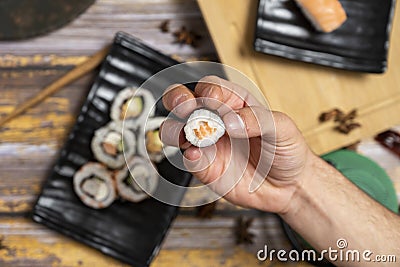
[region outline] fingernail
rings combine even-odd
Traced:
[[[225,124],[226,129],[228,133],[229,134],[234,136],[231,137],[242,136],[246,133],[246,129],[245,124],[241,117],[236,113],[232,111],[223,116],[223,120]]]
[[[194,149],[193,149],[189,151],[190,150],[186,150],[184,153],[185,158],[190,161],[193,162],[199,160],[201,158],[202,154],[201,150],[198,148]]]
[[[176,107],[181,104],[188,99],[188,95],[187,94],[183,94],[181,95],[180,95],[173,100],[174,107]]]
[[[201,169],[201,168],[198,167],[201,165],[202,159],[201,157],[202,155],[201,151],[198,149],[191,149],[185,151],[183,161],[185,166],[189,172],[195,172]]]
[[[216,109],[221,106],[222,103],[221,102],[219,98],[221,97],[219,94],[219,88],[214,85],[212,85],[205,89],[204,96],[205,97],[201,98],[202,102],[202,105],[207,107],[211,109]]]
[[[213,96],[213,94],[215,90],[214,86],[209,86],[206,90],[205,96],[208,98],[214,97]]]
[[[180,134],[183,128],[183,124],[180,124],[170,119],[166,119],[160,126],[159,131],[159,136],[162,142],[166,145],[172,146],[179,147],[180,142],[179,137],[180,139]]]

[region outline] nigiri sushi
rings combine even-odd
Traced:
[[[310,21],[317,30],[328,33],[333,31],[338,28],[346,21],[347,17],[346,13],[341,4],[338,0],[295,0],[298,6],[300,7],[304,14]]]
[[[214,144],[224,135],[225,131],[225,126],[220,116],[213,112],[209,110],[205,109],[198,109],[193,112],[189,117],[184,129],[185,134],[186,138],[189,142],[195,146],[200,147],[206,147]]]

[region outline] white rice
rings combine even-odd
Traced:
[[[116,197],[116,192],[113,180],[111,175],[103,164],[90,162],[81,167],[75,174],[73,178],[73,184],[75,192],[85,205],[97,209],[106,208],[112,204]]]
[[[125,168],[115,173],[115,178],[117,190],[120,197],[126,200],[133,202],[138,202],[148,198],[149,194],[153,194],[156,189],[159,181],[158,174],[155,170],[151,162],[139,156],[135,156],[129,161],[128,165],[129,169]],[[125,180],[128,179],[129,175],[132,175],[135,179],[130,181],[131,183],[130,185],[126,184]]]
[[[129,128],[135,129],[148,117],[154,116],[155,108],[153,108],[155,101],[153,94],[149,91],[145,89],[141,88],[140,90],[134,87],[129,87],[121,90],[115,98],[112,105],[110,115],[111,119],[115,121],[124,121],[124,125]],[[143,101],[142,109],[139,115],[135,117],[130,118],[126,118],[125,114],[121,114],[122,110],[122,107],[126,101],[128,101],[135,97],[141,97]],[[129,106],[133,105],[132,101]],[[121,115],[123,118],[125,119],[121,119]]]
[[[198,109],[193,112],[190,116],[184,128],[186,138],[189,142],[195,146],[200,147],[206,147],[214,144],[224,135],[225,131],[225,126],[221,118],[215,113],[209,110],[205,109]]]

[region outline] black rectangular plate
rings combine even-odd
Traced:
[[[321,33],[316,31],[293,0],[260,0],[259,4],[254,46],[256,51],[291,59],[323,65],[337,68],[363,72],[378,73],[384,73],[387,67],[387,57],[391,27],[395,6],[395,0],[339,0],[347,14],[347,21],[338,29],[330,33]]]
[[[84,104],[71,133],[52,172],[48,178],[40,196],[33,210],[33,219],[36,221],[97,249],[104,253],[135,266],[148,266],[156,254],[163,239],[178,211],[177,207],[171,206],[150,198],[139,203],[124,202],[117,200],[110,207],[100,210],[94,210],[84,205],[75,194],[72,183],[72,176],[84,163],[95,160],[89,146],[95,130],[110,122],[109,111],[114,97],[120,90],[128,86],[139,86],[151,76],[161,70],[178,63],[174,60],[148,47],[138,40],[125,33],[119,32],[116,36],[112,47],[101,67],[100,72]],[[156,166],[161,176],[176,184],[184,186],[189,184],[192,175],[172,166],[168,161],[164,160]],[[173,198],[182,199],[185,190],[174,192]],[[157,105],[156,115],[165,115],[165,110]],[[152,92],[156,98],[160,97],[163,91]],[[163,81],[172,83],[176,82],[172,76],[170,81]],[[190,71],[181,74],[190,76]]]

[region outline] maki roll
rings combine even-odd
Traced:
[[[108,207],[115,200],[116,196],[116,192],[112,176],[109,172],[106,167],[99,163],[89,162],[82,167],[75,174],[73,178],[73,183],[74,189],[76,193],[83,203],[88,206],[95,209],[100,209]]]
[[[110,117],[115,121],[124,121],[125,126],[131,128],[135,128],[141,123],[148,117],[154,116],[155,109],[153,108],[155,101],[153,94],[149,91],[145,89],[138,89],[131,87],[133,88],[126,88],[120,91],[116,97],[112,105],[111,110]]]
[[[214,144],[224,135],[225,131],[225,126],[220,116],[213,112],[209,110],[205,109],[198,109],[193,112],[189,117],[184,129],[185,134],[186,138],[189,142],[195,146],[200,147],[206,147]]]
[[[125,164],[125,160],[124,153],[127,159],[133,156],[136,151],[136,143],[135,134],[128,129],[124,129],[123,135],[122,132],[122,128],[121,124],[113,121],[96,131],[94,136],[92,140],[91,147],[93,152],[96,159],[112,169],[116,169],[121,167]]]
[[[123,199],[133,202],[138,202],[143,200],[155,191],[158,184],[158,174],[151,162],[141,157],[135,156],[128,163],[128,167],[118,171],[115,174],[115,178],[118,195]]]
[[[141,130],[138,149],[139,149],[139,153],[143,156],[148,156],[152,161],[157,163],[164,159],[167,156],[171,156],[180,150],[179,148],[171,146],[165,146],[161,140],[159,134],[159,129],[162,122],[167,118],[163,117],[152,117],[154,118],[149,118],[143,130]]]

